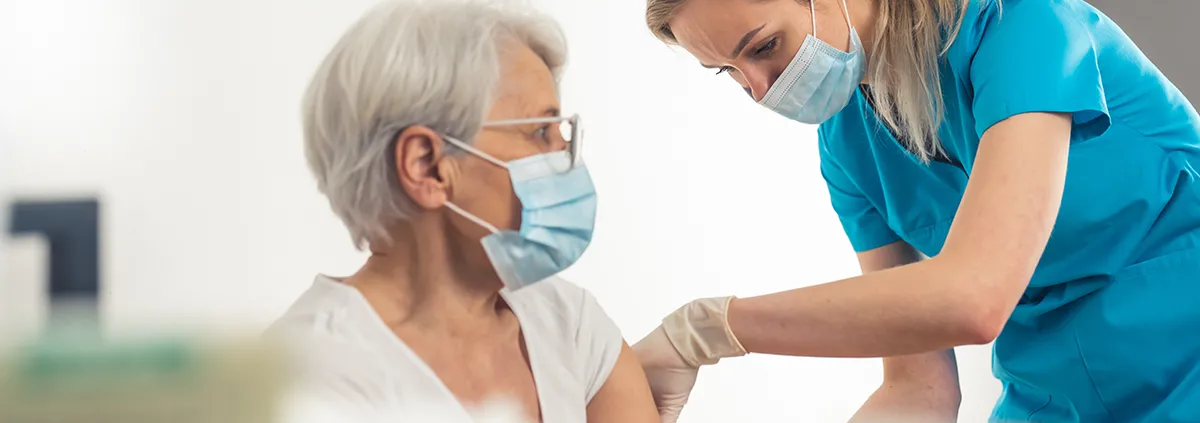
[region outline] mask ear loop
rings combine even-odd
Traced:
[[[817,39],[817,24],[815,16],[815,4],[816,4],[815,0],[810,0],[810,11],[812,30],[812,36]]]
[[[812,21],[813,35],[815,37],[817,37],[817,24],[815,16],[815,0],[811,0],[810,3],[810,13]],[[853,31],[853,27],[848,11],[848,6],[846,0],[842,0],[841,2],[843,6],[843,11],[847,24],[848,30]]]
[[[851,21],[848,11],[847,1],[846,0],[842,0],[843,9],[844,15],[846,19],[848,29],[853,32],[853,27]]]
[[[484,228],[494,234],[498,234],[501,232],[497,227],[466,211],[452,202],[448,201],[444,204],[447,208],[455,212],[461,216]]]
[[[443,136],[443,139],[449,143],[500,167],[507,169],[508,165],[504,162],[464,142],[448,136]]]
[[[507,169],[508,167],[506,163],[497,159],[492,156],[477,149],[464,142],[448,136],[442,136],[446,141],[472,154],[503,168]],[[466,211],[452,202],[446,201],[445,206],[461,216],[484,228],[494,234],[500,233],[499,229],[493,225],[474,215]]]

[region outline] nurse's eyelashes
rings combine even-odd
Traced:
[[[753,51],[750,57],[754,59],[767,59],[771,58],[777,49],[779,41],[779,37],[774,37]],[[734,70],[733,66],[722,66],[717,69],[716,75],[720,75]]]
[[[766,44],[765,42],[762,46],[755,50],[752,57],[761,59],[765,59],[770,57],[775,51],[778,45],[779,37],[771,38]]]

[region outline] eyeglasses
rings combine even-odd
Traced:
[[[571,168],[577,167],[582,160],[581,154],[582,134],[581,124],[579,114],[563,117],[549,117],[492,121],[483,123],[482,127],[493,127],[538,124],[552,124],[548,130],[552,131],[557,130],[567,146],[566,150],[570,158]],[[542,135],[546,137],[553,136],[553,133]]]

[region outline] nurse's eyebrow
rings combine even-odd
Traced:
[[[759,32],[766,26],[765,22],[764,24],[746,33],[732,51],[729,56],[730,60],[735,59],[739,56],[742,51]]]

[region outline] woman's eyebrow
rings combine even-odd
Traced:
[[[767,24],[765,23],[758,27],[749,31],[742,37],[729,55],[729,60],[734,60],[740,55],[742,51]],[[708,69],[717,69],[722,66],[700,63],[701,66]]]
[[[742,51],[766,25],[766,23],[758,27],[747,32],[733,49],[729,56],[730,61],[731,60],[735,59],[740,55]]]

